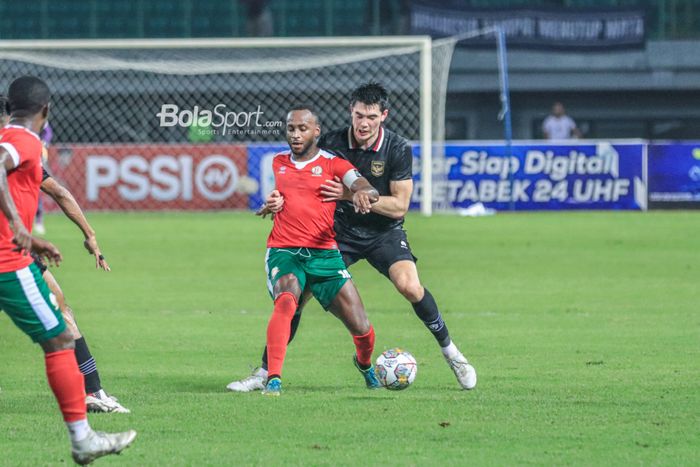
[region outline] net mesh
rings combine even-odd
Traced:
[[[289,106],[302,102],[312,104],[319,112],[323,129],[328,130],[345,126],[349,121],[349,95],[355,87],[372,79],[382,83],[390,92],[390,115],[385,126],[415,142],[420,136],[420,46],[357,46],[346,47],[220,47],[70,48],[0,49],[0,79],[5,87],[16,77],[27,74],[42,77],[53,92],[50,122],[52,129],[48,165],[56,178],[66,185],[86,209],[115,210],[154,209],[236,209],[257,207],[269,182],[269,154],[285,147],[283,119]],[[454,42],[442,41],[433,45],[431,118],[434,144],[443,142],[445,91]],[[442,144],[435,144],[437,158]]]

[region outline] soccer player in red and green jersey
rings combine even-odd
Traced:
[[[135,431],[113,434],[94,432],[87,422],[84,383],[75,358],[73,336],[66,328],[55,297],[50,291],[32,257],[26,253],[30,248],[36,251],[35,240],[29,235],[36,212],[42,176],[41,156],[42,144],[37,134],[48,118],[50,92],[46,83],[36,77],[24,76],[13,81],[9,88],[8,96],[11,114],[9,124],[0,131],[0,209],[4,216],[0,216],[0,309],[4,310],[21,330],[42,347],[44,352],[47,378],[67,426],[72,446],[73,459],[80,464],[86,464],[101,456],[120,452],[132,443],[136,435]]]
[[[34,255],[35,264],[39,269],[50,290],[56,297],[60,311],[68,328],[75,340],[75,353],[78,366],[84,378],[87,408],[89,412],[122,413],[130,413],[114,396],[108,395],[102,387],[97,365],[90,351],[86,340],[77,325],[72,308],[67,303],[63,292],[56,279],[42,260]],[[94,230],[89,223],[82,210],[69,190],[63,186],[43,168],[41,190],[52,198],[59,206],[67,217],[79,227],[85,237],[84,246],[95,257],[96,267],[110,272],[110,268],[102,254],[97,242]],[[9,121],[10,117],[9,105],[5,96],[0,96],[0,126],[4,127]],[[42,161],[46,161],[46,150],[45,141],[43,138]],[[36,218],[33,229],[33,233],[43,233],[37,231]]]
[[[320,127],[316,113],[310,106],[295,106],[287,115],[287,140],[291,150],[276,155],[273,161],[273,171],[275,178],[275,196],[284,196],[285,208],[275,214],[273,228],[267,243],[266,267],[269,291],[274,300],[274,309],[267,328],[268,377],[264,395],[279,395],[281,391],[281,373],[290,333],[290,324],[303,290],[308,287],[322,306],[342,321],[353,337],[356,350],[353,361],[364,377],[368,389],[379,388],[371,357],[374,345],[374,331],[367,317],[359,295],[344,264],[336,243],[333,229],[335,204],[324,202],[320,189],[325,180],[338,177],[353,194],[354,210],[368,214],[379,193],[357,171],[349,162],[317,147],[316,140],[320,135]],[[271,212],[266,206],[257,213],[263,215]]]

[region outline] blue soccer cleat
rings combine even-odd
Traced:
[[[282,383],[280,378],[275,377],[270,379],[269,379],[266,385],[265,389],[262,390],[262,394],[268,396],[281,396],[281,391]]]
[[[366,369],[362,369],[358,361],[357,360],[357,355],[353,355],[353,363],[363,376],[365,380],[366,386],[369,389],[378,389],[383,388],[377,377],[375,371],[374,365],[372,365]]]

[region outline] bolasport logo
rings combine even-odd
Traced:
[[[196,196],[212,201],[223,201],[233,195],[243,180],[234,162],[226,156],[213,154],[196,161],[192,156],[183,155],[179,156],[162,155],[147,159],[138,155],[131,155],[119,159],[109,156],[92,155],[86,159],[87,200],[98,201],[102,190],[115,188],[123,200],[134,202],[150,199],[161,201],[172,201],[177,200],[190,201]]]
[[[163,104],[160,110],[156,115],[159,119],[159,126],[164,127],[180,127],[184,128],[195,127],[200,134],[219,135],[279,135],[285,123],[281,121],[267,120],[260,105],[251,111],[230,110],[225,104],[218,104],[212,109],[203,108],[197,105],[190,109],[182,108],[175,104]]]

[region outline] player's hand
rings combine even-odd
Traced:
[[[41,258],[46,263],[58,266],[62,260],[62,255],[56,246],[46,240],[34,237],[31,237],[31,251]]]
[[[264,219],[267,215],[271,215],[271,219],[274,219],[275,214],[271,212],[267,204],[263,204],[255,213],[256,216],[260,216]]]
[[[101,252],[96,240],[95,236],[91,236],[84,240],[83,244],[87,251],[95,257],[96,263],[96,269],[102,269],[106,271],[112,271]]]
[[[333,180],[327,180],[321,185],[320,190],[321,194],[323,197],[322,202],[332,202],[342,200],[352,201],[352,192],[341,182],[340,178],[336,176]]]
[[[20,252],[25,255],[29,253],[31,249],[32,245],[32,237],[20,219],[9,222],[10,229],[11,229],[13,233],[13,237],[12,241],[16,246],[12,251]]]
[[[362,214],[368,214],[371,210],[371,205],[379,200],[378,192],[374,189],[361,189],[354,193],[353,197],[353,201],[355,212],[358,212]]]
[[[283,207],[284,202],[284,198],[278,190],[273,190],[268,196],[266,200],[265,204],[271,213],[276,213],[281,211]]]

